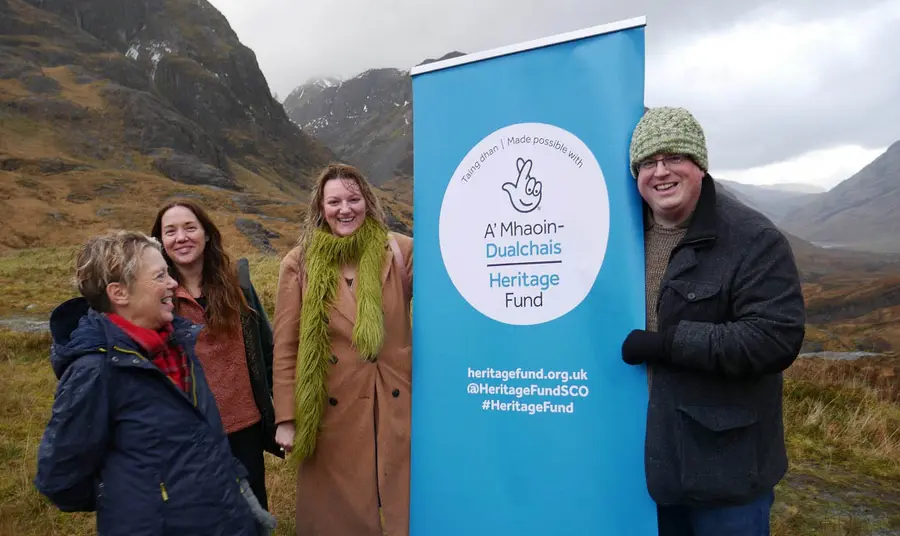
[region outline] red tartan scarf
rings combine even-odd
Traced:
[[[190,365],[186,356],[181,348],[174,344],[169,344],[168,340],[174,329],[171,324],[167,324],[162,330],[156,331],[138,326],[118,315],[111,313],[106,316],[145,350],[151,358],[151,362],[165,374],[174,383],[186,393],[190,391],[191,383]]]

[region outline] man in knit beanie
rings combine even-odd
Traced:
[[[629,332],[621,348],[625,364],[648,367],[649,399],[645,451],[648,490],[658,506],[659,536],[769,536],[769,511],[774,501],[774,487],[788,470],[782,421],[782,372],[797,358],[805,333],[805,310],[797,267],[785,236],[761,214],[716,191],[715,181],[709,174],[705,133],[693,115],[683,108],[662,107],[647,110],[633,132],[630,153],[631,170],[645,206],[645,238],[646,327]]]

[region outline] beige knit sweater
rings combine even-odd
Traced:
[[[668,228],[662,227],[655,223],[649,223],[645,231],[645,278],[646,290],[647,330],[654,331],[658,330],[656,312],[656,307],[660,284],[669,261],[670,255],[674,248],[683,238],[687,229],[685,225],[674,228]]]

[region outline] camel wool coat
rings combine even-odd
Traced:
[[[349,285],[341,278],[328,322],[332,351],[327,382],[328,398],[314,454],[303,461],[298,470],[296,493],[296,535],[304,536],[408,536],[409,502],[411,386],[411,324],[412,238],[392,233],[401,255],[399,266],[392,247],[386,243],[382,273],[385,338],[383,347],[375,362],[363,362],[350,344],[356,315],[356,298]],[[302,294],[306,282],[299,248],[295,248],[281,261],[274,319],[273,395],[276,423],[294,420],[294,382],[298,352]],[[379,503],[384,519],[383,533],[379,512]]]

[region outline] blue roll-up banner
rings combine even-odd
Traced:
[[[643,461],[648,385],[645,368],[623,364],[620,345],[630,330],[645,325],[643,234],[640,198],[627,165],[631,133],[644,111],[644,17],[531,42],[418,66],[413,69],[415,270],[414,275],[412,439],[410,531],[412,536],[583,535],[640,536],[657,534],[655,507],[647,492]]]

